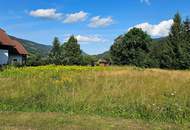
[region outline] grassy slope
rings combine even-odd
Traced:
[[[87,115],[117,118],[130,119],[140,119],[145,121],[162,122],[170,122],[180,124],[185,124],[190,121],[190,71],[170,71],[155,69],[143,69],[128,67],[109,67],[105,68],[99,67],[75,67],[53,66],[48,66],[44,67],[34,67],[19,69],[10,69],[0,73],[0,111],[8,111],[37,112],[61,112],[66,114]]]

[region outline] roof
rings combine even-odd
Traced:
[[[11,46],[15,48],[19,54],[23,55],[27,55],[28,53],[26,49],[25,49],[21,43],[16,40],[11,39],[6,33],[4,30],[0,29],[0,44],[7,46]]]
[[[4,30],[0,29],[0,41],[2,45],[13,46],[12,39],[8,36]]]
[[[107,64],[108,62],[108,61],[103,59],[99,59],[98,62],[99,63],[103,63]]]
[[[13,45],[14,43],[14,47],[18,52],[20,54],[27,55],[28,53],[21,43],[15,40],[12,40]]]

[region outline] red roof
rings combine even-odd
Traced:
[[[14,43],[14,47],[18,52],[20,54],[27,55],[28,53],[21,43],[15,40],[12,40],[13,45]]]
[[[15,48],[19,54],[23,55],[27,55],[29,53],[27,51],[20,42],[17,41],[12,39],[8,36],[4,30],[0,29],[0,44],[8,46],[11,46]]]
[[[12,41],[12,39],[8,36],[4,30],[0,29],[0,41],[2,45],[13,46]]]

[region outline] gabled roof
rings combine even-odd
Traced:
[[[18,52],[18,53],[23,55],[27,55],[28,53],[21,43],[15,40],[12,40],[13,45],[14,43],[14,47]]]
[[[13,46],[12,41],[12,39],[8,36],[4,30],[0,29],[0,42],[2,45]]]
[[[15,48],[19,54],[23,55],[27,55],[29,53],[27,51],[20,42],[17,41],[12,39],[8,36],[4,30],[0,29],[0,44],[3,45],[7,46],[11,46]]]

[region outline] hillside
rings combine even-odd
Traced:
[[[23,44],[23,45],[27,50],[30,54],[37,54],[43,56],[47,56],[49,51],[50,51],[51,47],[50,45],[46,45],[38,43],[32,41],[19,38],[11,36],[10,35],[11,38],[17,40],[21,43]]]

